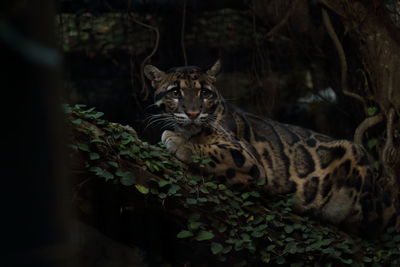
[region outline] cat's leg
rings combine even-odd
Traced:
[[[198,155],[203,158],[207,158],[211,161],[204,165],[203,169],[206,173],[215,175],[226,179],[227,183],[234,184],[248,184],[254,182],[258,182],[266,179],[264,169],[254,152],[252,153],[248,145],[238,141],[226,140],[223,138],[210,144],[198,144],[190,142],[177,133],[170,131],[164,131],[162,135],[162,141],[170,152],[176,156],[180,160],[188,165],[195,166],[192,155]]]

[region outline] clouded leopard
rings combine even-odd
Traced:
[[[195,66],[177,67],[164,72],[151,65],[145,67],[144,72],[151,82],[155,90],[155,103],[163,112],[155,116],[173,127],[173,131],[165,130],[162,135],[162,141],[170,152],[176,155],[178,159],[188,164],[193,164],[192,155],[196,153],[211,159],[205,168],[206,172],[214,175],[230,184],[239,184],[248,185],[253,183],[262,184],[268,194],[280,194],[293,193],[297,197],[296,210],[301,213],[308,213],[322,220],[342,226],[354,232],[364,232],[370,229],[381,229],[389,225],[399,226],[399,217],[389,194],[380,191],[374,181],[368,155],[362,147],[346,140],[335,140],[330,137],[300,127],[284,124],[245,112],[226,102],[214,86],[221,65],[218,60],[211,68],[204,70]]]

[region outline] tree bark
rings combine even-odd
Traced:
[[[400,31],[390,19],[389,14],[385,11],[384,1],[345,1],[321,0],[319,1],[336,14],[346,29],[351,29],[348,34],[354,39],[359,46],[360,55],[368,80],[368,85],[365,89],[364,95],[370,105],[378,108],[379,114],[375,115],[376,118],[381,117],[386,124],[380,137],[385,141],[379,147],[379,159],[382,163],[383,171],[382,183],[385,188],[392,193],[393,198],[398,202],[400,183],[400,155],[399,151],[400,139],[399,133],[400,129],[398,122],[400,112],[400,62]],[[368,129],[365,124],[372,118],[366,118],[366,122],[361,124],[355,136],[357,140],[362,140]],[[372,127],[377,124],[375,122],[369,126]]]

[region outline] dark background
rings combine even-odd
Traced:
[[[267,36],[268,32],[279,23],[291,5],[290,1],[271,1],[267,6],[261,1],[127,1],[108,2],[104,1],[60,1],[58,10],[57,27],[60,46],[63,50],[66,62],[64,88],[68,103],[86,104],[104,112],[108,120],[133,125],[140,131],[143,138],[158,141],[160,132],[150,127],[145,132],[141,132],[146,108],[152,101],[152,91],[146,81],[146,91],[142,93],[142,82],[140,69],[146,57],[155,52],[144,64],[152,64],[164,70],[177,66],[185,65],[211,66],[219,57],[223,63],[222,73],[218,78],[218,87],[229,101],[249,111],[285,122],[307,127],[338,138],[352,139],[355,128],[363,117],[362,107],[343,96],[340,87],[340,66],[336,51],[323,26],[320,5],[311,1],[298,1],[286,25],[274,35]],[[317,96],[328,87],[334,93],[336,102]],[[157,44],[155,31],[136,22],[150,25],[158,30],[160,40]],[[357,58],[350,58],[353,70],[360,64]],[[304,102],[302,98],[314,95],[314,102]],[[342,41],[351,48],[351,41],[346,38]],[[362,85],[357,85],[354,90],[360,90]],[[344,31],[339,24],[336,30]]]

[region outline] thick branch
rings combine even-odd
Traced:
[[[169,220],[178,224],[171,228],[163,227],[163,231],[171,232],[170,238],[176,237],[176,228],[184,230],[178,235],[185,247],[191,246],[193,251],[198,251],[202,259],[215,261],[214,265],[220,265],[216,258],[222,257],[228,263],[246,260],[249,265],[260,265],[268,254],[270,263],[276,263],[283,254],[287,262],[299,262],[312,263],[311,259],[316,258],[339,265],[343,258],[336,258],[336,254],[358,261],[348,254],[350,247],[357,255],[373,257],[375,252],[367,252],[364,248],[372,245],[365,241],[347,234],[331,226],[327,226],[291,212],[293,201],[284,196],[274,198],[265,196],[260,187],[249,187],[243,192],[228,188],[213,177],[203,177],[194,171],[183,165],[158,146],[154,146],[140,140],[132,128],[95,119],[99,116],[93,112],[78,110],[69,111],[73,129],[71,141],[74,147],[73,160],[82,164],[74,164],[74,170],[82,179],[77,182],[77,191],[83,191],[95,181],[101,182],[100,178],[111,182],[102,185],[105,190],[116,191],[112,189],[117,184],[125,186],[127,195],[113,195],[113,199],[120,198],[115,202],[139,208],[141,213],[132,215],[134,221],[150,208],[152,213],[161,213],[160,217],[168,216]],[[321,240],[329,240],[328,244],[334,249],[335,255],[321,246]],[[192,252],[185,255],[185,262],[199,262]],[[340,246],[347,239],[346,247]],[[266,247],[272,248],[266,255]],[[296,249],[287,249],[295,244]],[[76,199],[82,199],[77,192]],[[91,201],[96,205],[102,205],[95,201]],[[102,210],[101,206],[93,210]],[[167,242],[177,242],[173,239]],[[209,247],[204,252],[204,246]]]
[[[362,142],[364,134],[368,129],[383,121],[384,117],[382,113],[380,113],[376,115],[371,117],[366,118],[357,128],[355,131],[354,138],[354,142],[357,144],[362,145]]]

